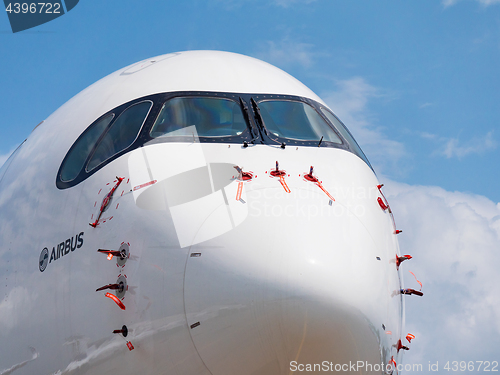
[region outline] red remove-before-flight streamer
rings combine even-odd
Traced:
[[[415,274],[411,271],[409,271],[414,277],[417,282],[420,286],[420,290],[421,290],[423,286],[421,282],[416,278]]]

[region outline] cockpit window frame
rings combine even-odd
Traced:
[[[81,173],[81,169],[85,167],[89,159],[89,155],[93,154],[103,135],[107,130],[109,125],[114,119],[115,115],[112,113],[100,117],[89,126],[80,136],[68,152],[60,168],[59,177],[63,182],[71,182]],[[85,157],[78,160],[78,155],[73,156],[73,152],[79,148],[83,144],[91,145]],[[77,164],[78,168],[77,170],[77,174],[67,179],[63,176],[69,170],[73,169],[69,165],[74,165],[76,160]],[[96,136],[92,143],[90,142],[85,142],[91,138],[92,140],[91,133],[97,130],[100,125],[104,125],[100,132],[95,133]]]
[[[56,187],[61,190],[76,186],[121,156],[137,148],[152,144],[178,142],[192,142],[192,138],[182,137],[161,137],[153,138],[150,134],[152,127],[156,121],[164,104],[169,100],[178,97],[208,97],[229,99],[239,104],[248,128],[239,135],[229,136],[198,136],[199,143],[209,143],[240,144],[243,148],[251,144],[264,144],[279,147],[288,146],[321,147],[342,149],[357,155],[356,151],[329,120],[322,111],[325,105],[308,98],[290,95],[243,93],[209,92],[199,91],[179,91],[173,92],[153,94],[131,100],[102,114],[85,129],[70,147],[62,161],[56,177]],[[333,130],[342,142],[341,144],[325,141],[306,141],[284,138],[272,138],[266,134],[265,124],[261,125],[259,121],[259,115],[251,103],[258,103],[265,100],[285,100],[301,102],[309,105],[318,113]],[[153,103],[145,120],[135,140],[127,147],[113,155],[88,172],[86,167],[98,146],[105,135],[124,111],[133,105],[148,101]],[[61,177],[62,169],[72,150],[78,142],[93,125],[103,118],[112,114],[113,118],[94,145],[89,154],[80,173],[72,181],[63,181]],[[369,167],[373,169],[367,159],[363,159]]]
[[[124,154],[129,152],[139,146],[144,129],[150,126],[151,118],[152,114],[156,115],[157,105],[154,99],[155,95],[145,96],[125,103],[106,112],[101,115],[86,128],[74,142],[66,154],[59,168],[56,179],[56,187],[61,190],[76,186],[101,169]],[[94,154],[101,141],[118,118],[125,110],[134,105],[146,101],[150,101],[153,103],[145,120],[136,138],[132,144],[112,156],[90,171],[86,170],[87,165]],[[79,174],[72,181],[65,181],[61,179],[62,170],[72,150],[92,126],[109,115],[113,115],[113,118],[92,147],[87,157]]]
[[[154,102],[150,100],[142,100],[134,103],[125,108],[121,113],[113,118],[99,138],[97,142],[94,146],[85,164],[85,172],[91,172],[102,164],[106,163],[110,159],[112,159],[115,155],[120,153],[124,150],[128,149],[138,138],[141,133],[147,118],[153,107]],[[138,131],[133,141],[127,146],[116,152],[99,163],[91,168],[89,166],[104,139],[113,127],[128,110],[135,106],[148,102],[151,103],[150,107],[147,112],[143,119]]]

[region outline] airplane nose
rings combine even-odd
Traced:
[[[186,267],[184,292],[186,316],[193,341],[202,359],[213,375],[232,374],[264,375],[289,374],[295,371],[380,373],[381,358],[390,358],[390,353],[381,353],[385,336],[389,298],[385,264],[389,262],[368,232],[362,222],[345,207],[336,202],[332,205],[321,196],[268,198],[261,194],[258,199],[250,199],[249,216],[239,227],[219,238],[192,246]]]

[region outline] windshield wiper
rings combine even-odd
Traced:
[[[267,135],[268,135],[267,129],[265,128],[262,116],[259,108],[256,102],[253,98],[251,98],[251,102],[254,110],[256,120],[260,126],[261,130]]]
[[[321,136],[321,138],[319,142],[317,147],[321,147],[320,146],[323,140],[323,136]]]
[[[254,142],[259,136],[258,134],[254,134],[253,126],[251,125],[249,111],[248,107],[245,101],[240,97],[240,103],[243,109],[246,120],[248,125],[250,129],[251,136],[253,136],[253,138],[249,141],[244,141],[244,147],[248,147],[248,143],[254,143]]]
[[[277,144],[279,144],[282,149],[284,149],[286,145],[284,142],[281,142],[276,138],[271,137],[264,123],[262,115],[256,101],[252,98],[250,98],[254,110],[256,122],[260,125],[260,129],[269,139]],[[280,137],[276,134],[275,133],[276,137]]]

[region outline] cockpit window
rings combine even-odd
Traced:
[[[157,119],[151,130],[150,135],[153,138],[175,136],[183,135],[182,130],[194,125],[199,137],[217,137],[240,136],[247,128],[240,105],[236,102],[232,100],[223,98],[203,97],[176,97],[165,102]]]
[[[113,118],[115,114],[110,114],[100,119],[88,128],[86,132],[82,135],[71,149],[67,156],[61,169],[60,177],[62,181],[71,181],[75,179],[83,168],[86,161],[95,145],[95,144]]]
[[[56,186],[60,189],[70,188],[79,184],[116,159],[137,148],[154,144],[177,142],[195,142],[195,133],[199,137],[198,142],[213,144],[240,144],[243,149],[259,145],[278,146],[282,148],[290,146],[331,148],[348,151],[357,155],[370,165],[365,156],[347,129],[327,108],[311,99],[296,96],[259,93],[215,92],[195,91],[177,91],[173,92],[158,93],[134,99],[111,109],[96,120],[78,137],[63,159],[56,176]],[[1,168],[0,175],[5,172],[5,168]]]
[[[145,101],[133,105],[129,107],[123,112],[119,116],[111,126],[100,142],[86,168],[87,171],[91,171],[100,164],[131,145],[137,137],[148,114],[153,103],[150,101]]]
[[[304,141],[320,141],[321,138],[326,141],[338,144],[342,144],[341,140],[335,132],[314,108],[307,104],[302,102],[285,100],[267,100],[257,103],[265,126],[272,136]]]
[[[371,166],[367,158],[359,146],[345,126],[329,111],[322,107],[321,110],[327,118],[336,128],[341,134],[344,138],[349,144],[353,152],[357,155],[362,159],[371,167]]]

